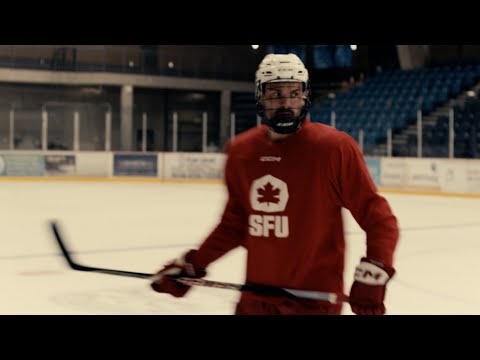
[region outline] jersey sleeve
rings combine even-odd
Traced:
[[[359,225],[367,234],[367,257],[384,263],[393,266],[393,256],[399,237],[399,233],[397,221],[387,200],[379,194],[370,174],[362,154],[353,138],[348,137],[341,140],[341,144],[333,153],[329,166],[332,176],[332,184],[334,191],[334,195],[339,205],[348,209]]]
[[[219,223],[200,246],[197,257],[200,266],[205,267],[209,264],[222,256],[229,251],[241,245],[247,230],[247,217],[246,212],[241,203],[238,188],[235,182],[234,165],[234,160],[231,155],[231,147],[228,143],[226,147],[226,160],[224,172],[224,178],[228,194],[228,199]]]

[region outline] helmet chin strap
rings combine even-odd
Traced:
[[[308,111],[306,106],[303,106],[300,113],[298,117],[288,116],[276,115],[269,119],[267,118],[265,110],[261,104],[257,103],[258,114],[262,117],[262,123],[265,124],[275,132],[279,134],[292,134],[296,132],[301,126],[305,119]]]
[[[263,122],[275,132],[281,134],[292,134],[298,130],[306,117],[301,115],[298,117],[291,117],[275,116],[270,119],[264,117]]]

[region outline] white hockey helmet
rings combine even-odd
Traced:
[[[268,82],[302,82],[306,85],[308,83],[309,77],[308,72],[303,63],[297,55],[291,53],[289,54],[270,54],[266,55],[260,64],[258,69],[256,72],[256,78],[255,80],[257,88]]]

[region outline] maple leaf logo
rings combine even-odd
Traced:
[[[264,187],[258,189],[257,191],[260,196],[259,196],[257,200],[262,203],[267,203],[267,207],[271,203],[278,204],[280,199],[279,200],[280,189],[276,188],[275,189],[269,181]]]
[[[257,179],[253,180],[250,189],[250,203],[253,209],[251,210],[269,213],[284,211],[286,207],[289,197],[288,186],[284,181],[269,174],[267,174]]]

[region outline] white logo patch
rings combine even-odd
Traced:
[[[250,201],[251,205],[254,210],[268,213],[284,211],[289,198],[288,188],[285,182],[271,175],[266,175],[254,181],[253,180],[250,191]]]

